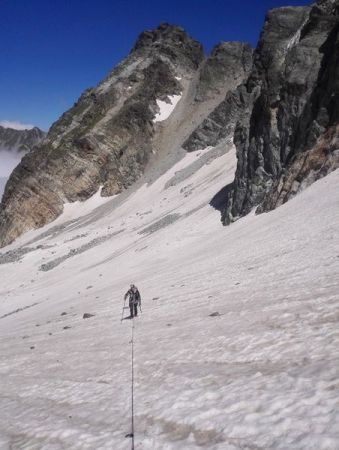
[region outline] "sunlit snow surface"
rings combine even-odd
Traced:
[[[236,157],[233,150],[211,162],[192,175],[182,171],[210,150],[190,154],[152,185],[143,187],[114,209],[114,201],[97,196],[86,205],[68,205],[64,216],[42,230],[29,233],[18,241],[34,249],[17,262],[0,265],[1,287],[0,318],[0,448],[15,450],[104,449],[130,449],[130,403],[131,321],[120,322],[124,294],[133,281],[141,290],[143,314],[135,320],[135,448],[147,450],[240,449],[274,449],[337,450],[339,446],[339,230],[338,171],[317,182],[293,200],[271,213],[258,216],[252,214],[229,227],[221,227],[219,213],[207,204],[215,193],[233,179]],[[39,271],[40,266],[85,246],[88,242],[95,242],[93,248],[71,256],[49,271]],[[96,314],[91,319],[81,319],[84,312]],[[61,223],[71,220],[63,231]],[[88,214],[95,205],[100,207]]]
[[[172,113],[174,110],[177,104],[181,98],[181,95],[175,95],[171,96],[168,96],[170,102],[169,103],[161,100],[156,101],[159,108],[159,112],[157,113],[155,117],[154,122],[158,122],[166,120]]]

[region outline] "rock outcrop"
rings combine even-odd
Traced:
[[[200,73],[200,83],[195,97],[196,101],[205,101],[217,91],[223,91],[223,99],[200,124],[186,140],[183,145],[186,150],[191,151],[202,149],[208,146],[216,146],[221,140],[233,135],[235,126],[243,111],[242,104],[243,106],[241,90],[237,91],[235,90],[249,76],[252,66],[252,59],[253,53],[252,49],[249,45],[238,42],[225,42],[216,46],[209,57],[204,64]]]
[[[296,155],[286,171],[275,181],[272,187],[257,210],[258,213],[267,212],[281,205],[289,200],[316,181],[331,172],[339,168],[339,126],[329,128],[318,140],[317,144],[308,151],[300,152]]]
[[[87,199],[100,189],[103,196],[118,194],[135,182],[153,162],[163,159],[162,155],[180,148],[188,137],[225,98],[226,94],[247,78],[252,56],[251,49],[240,43],[224,43],[217,46],[210,57],[206,59],[201,45],[185,33],[182,28],[162,23],[156,30],[142,32],[128,56],[99,85],[84,92],[72,108],[53,124],[42,145],[26,155],[12,174],[7,184],[0,209],[0,246],[6,245],[27,230],[40,227],[53,220],[62,212],[64,203]]]
[[[245,112],[236,128],[234,140],[237,147],[238,164],[234,182],[228,194],[223,214],[223,221],[226,225],[247,213],[259,204],[258,212],[267,211],[283,203],[313,181],[338,167],[338,150],[337,126],[339,118],[338,49],[338,1],[322,0],[310,7],[292,7],[275,9],[268,13],[258,46],[255,52],[253,70],[244,86],[245,92],[242,98],[242,107]]]

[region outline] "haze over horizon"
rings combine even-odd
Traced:
[[[0,122],[12,123],[18,127],[28,124],[47,130],[54,121],[73,104],[84,90],[95,85],[106,76],[108,72],[128,54],[140,32],[157,27],[162,21],[181,26],[194,38],[201,41],[207,54],[218,42],[234,40],[248,42],[255,47],[266,11],[274,7],[304,5],[311,3],[304,0],[266,0],[259,2],[229,0],[226,5],[221,2],[205,2],[201,0],[174,0],[162,2],[151,0],[142,3],[135,0],[110,2],[106,0],[98,0],[93,8],[92,2],[75,0],[70,3],[62,0],[57,5],[50,0],[33,0],[28,3],[21,0],[13,0],[9,2],[1,2],[3,25],[0,30],[1,41],[4,42],[5,64],[0,74]]]

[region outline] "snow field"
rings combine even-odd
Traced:
[[[120,322],[123,295],[132,281],[139,287],[143,300],[143,314],[135,320],[135,440],[137,449],[172,450],[294,449],[335,450],[339,448],[339,356],[338,305],[339,243],[338,236],[339,204],[337,194],[339,171],[332,173],[277,210],[260,216],[250,215],[227,228],[220,226],[219,213],[207,204],[215,193],[232,180],[235,167],[234,148],[173,187],[163,188],[175,173],[192,164],[211,149],[189,154],[154,184],[142,187],[116,208],[113,201],[97,196],[87,203],[67,206],[64,215],[45,229],[27,233],[10,249],[36,239],[29,247],[45,246],[26,254],[19,262],[0,265],[1,287],[0,317],[13,312],[0,320],[1,351],[0,356],[0,448],[13,450],[106,449],[130,449],[131,443],[124,435],[130,431],[130,355],[131,321]],[[116,235],[86,251],[71,257],[48,272],[39,271],[40,266],[102,236],[119,231]],[[81,319],[84,312],[96,314],[91,319]],[[39,239],[42,230],[51,234]],[[153,227],[161,220],[162,228]],[[13,313],[17,308],[32,307]],[[63,229],[66,220],[73,220]]]

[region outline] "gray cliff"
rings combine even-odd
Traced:
[[[250,212],[254,206],[259,205],[257,212],[264,212],[277,207],[291,198],[302,189],[339,166],[338,141],[339,98],[338,55],[338,1],[318,1],[311,7],[293,7],[274,9],[267,14],[263,31],[254,55],[253,71],[241,90],[241,98],[243,113],[236,127],[234,139],[237,149],[238,163],[234,182],[228,191],[224,205],[222,219],[227,224]]]

